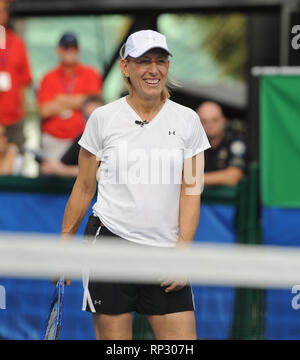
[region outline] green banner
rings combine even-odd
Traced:
[[[262,202],[264,206],[270,206],[292,208],[300,208],[300,76],[292,76],[265,76],[261,78],[260,95],[260,126],[261,168]]]

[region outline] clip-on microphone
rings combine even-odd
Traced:
[[[135,123],[136,124],[141,126],[142,127],[150,122],[147,120],[142,121],[136,120]]]

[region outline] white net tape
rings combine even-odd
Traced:
[[[90,277],[102,280],[112,280],[140,282],[159,282],[163,276],[177,279],[188,278],[194,283],[212,285],[221,285],[263,288],[289,288],[300,282],[300,248],[244,245],[227,245],[203,243],[194,245],[189,249],[183,249],[179,250],[154,247],[141,247],[127,246],[115,240],[102,238],[101,242],[93,245],[77,241],[72,241],[68,243],[61,243],[58,237],[15,236],[4,235],[0,237],[0,277],[14,277],[51,278],[61,274],[72,279],[81,279],[82,271],[89,269]]]

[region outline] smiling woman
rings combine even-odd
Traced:
[[[162,50],[158,49],[159,50],[153,50],[148,52],[139,59],[135,59],[128,56],[127,63],[134,62],[141,72],[148,72],[151,68],[153,74],[157,70],[159,74],[163,74],[167,71],[169,67],[169,63],[168,56]],[[159,77],[157,78],[155,77],[145,78],[145,82],[149,85],[157,85],[161,83],[161,78]],[[152,70],[156,65],[157,69]]]
[[[130,85],[130,94],[129,98],[131,102],[137,92],[140,98],[156,98],[164,102],[169,97],[166,91],[166,83],[169,67],[168,53],[164,50],[157,48],[148,51],[143,55],[136,59],[129,56],[125,59],[121,59],[120,65],[122,70],[123,76],[127,78]]]
[[[126,57],[127,62],[133,62],[139,66],[143,70],[149,69],[151,64],[156,63],[157,67],[164,71],[167,66],[168,72],[163,89],[161,94],[161,98],[163,101],[170,98],[170,91],[172,88],[181,87],[181,85],[173,79],[169,73],[169,60],[168,56],[171,55],[168,51],[166,51],[161,48],[156,48],[153,52],[157,54],[157,58],[152,59],[151,56],[152,51],[145,54],[139,58],[134,58],[126,54],[127,58]],[[124,74],[124,71],[122,71],[123,79],[127,88],[130,94],[132,91],[132,86],[130,77]],[[122,68],[122,63],[125,58],[125,44],[121,47],[120,54],[120,65]],[[148,83],[153,82],[157,82],[160,80],[154,80],[148,79]]]
[[[200,198],[203,178],[204,162],[203,152],[210,146],[197,114],[192,110],[172,101],[166,85],[170,64],[168,56],[172,56],[168,48],[165,36],[152,30],[143,30],[130,35],[121,53],[120,68],[123,76],[129,88],[129,95],[108,104],[94,111],[88,121],[84,132],[79,142],[81,149],[79,157],[79,173],[66,209],[63,224],[64,239],[69,239],[77,230],[95,192],[96,182],[96,174],[99,174],[98,183],[98,199],[93,208],[94,214],[90,217],[85,234],[94,236],[95,241],[101,241],[101,236],[110,236],[122,241],[127,246],[141,247],[145,252],[151,247],[168,248],[181,250],[192,243],[198,224],[200,209]],[[135,311],[147,316],[157,339],[161,340],[174,339],[196,339],[193,296],[189,281],[164,278],[153,284],[117,283],[89,281],[89,274],[84,275],[84,298],[83,309],[92,313],[97,340],[132,339],[132,315]],[[172,176],[166,177],[168,170],[172,170]],[[167,170],[166,163],[170,165]]]
[[[172,86],[176,86],[175,82],[172,82],[168,73],[169,69],[169,61],[168,56],[172,54],[168,52],[169,51],[162,48],[156,48],[149,51],[137,58],[135,58],[126,54],[125,55],[125,43],[120,51],[120,66],[122,70],[123,79],[131,95],[134,90],[134,86],[132,76],[129,77],[128,68],[130,62],[135,64],[137,69],[142,73],[146,73],[154,69],[154,75],[156,70],[157,75],[160,75],[160,77],[155,78],[152,71],[151,77],[143,80],[149,85],[155,85],[159,84],[158,88],[159,86],[161,96],[161,100],[164,101],[171,97],[168,89],[167,82]],[[126,59],[124,58],[127,55]]]

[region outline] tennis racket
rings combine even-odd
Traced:
[[[57,282],[54,293],[52,299],[48,317],[47,321],[46,332],[45,330],[44,340],[58,340],[61,327],[62,323],[63,305],[64,291],[64,279],[61,277]]]

